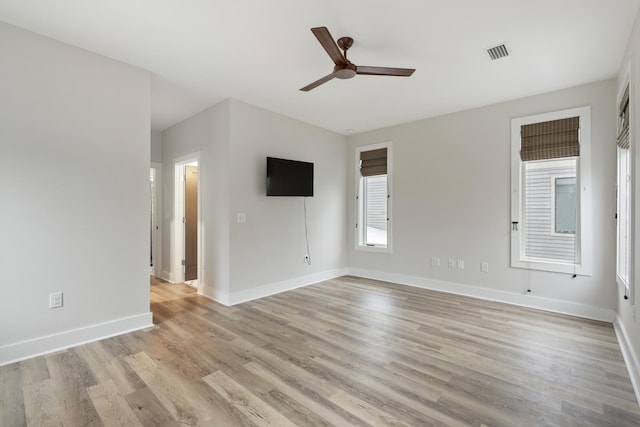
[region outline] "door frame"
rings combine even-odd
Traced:
[[[199,287],[202,282],[202,227],[201,172],[200,151],[192,154],[179,157],[174,159],[174,192],[172,234],[171,255],[173,275],[173,282],[180,283],[184,282],[185,272],[182,260],[185,259],[185,227],[182,219],[185,215],[185,208],[184,175],[185,165],[196,162],[198,167],[197,188],[197,278],[192,284]]]
[[[163,235],[162,231],[163,217],[163,208],[162,197],[163,193],[162,188],[162,163],[151,162],[150,169],[155,169],[153,199],[155,216],[152,215],[151,221],[152,243],[151,249],[153,260],[153,265],[152,274],[156,277],[161,277],[163,272],[162,267],[162,243]]]

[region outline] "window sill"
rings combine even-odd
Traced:
[[[512,260],[511,267],[514,268],[521,268],[526,269],[560,273],[571,274],[576,274],[582,276],[592,276],[591,268],[583,265],[577,265],[543,260],[527,259],[522,259],[520,260]]]
[[[369,252],[388,253],[392,253],[392,251],[390,247],[386,246],[369,246],[357,244],[355,249],[360,251]]]

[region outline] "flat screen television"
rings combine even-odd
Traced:
[[[266,196],[302,196],[306,197],[313,196],[314,167],[313,163],[298,161],[269,157],[267,159]]]

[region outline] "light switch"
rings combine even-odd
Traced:
[[[237,221],[238,223],[242,223],[246,222],[246,213],[238,213],[237,216]]]

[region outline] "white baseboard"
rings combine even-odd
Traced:
[[[173,279],[174,279],[174,275],[169,272],[170,271],[163,270],[161,276],[162,279],[170,283],[176,283]]]
[[[228,297],[228,305],[233,305],[264,297],[305,286],[342,276],[347,273],[347,269],[336,269],[295,278],[283,281],[271,283],[245,290],[230,293]],[[222,301],[217,301],[223,303]]]
[[[231,305],[228,290],[226,290],[214,289],[213,295],[212,296],[203,294],[202,292],[202,295],[224,305],[229,306]]]
[[[640,359],[634,350],[629,340],[627,332],[622,321],[619,316],[617,316],[614,323],[614,327],[616,334],[630,378],[638,403],[640,404]]]
[[[0,366],[9,364],[34,357],[53,352],[122,334],[149,327],[153,325],[152,320],[153,314],[150,312],[137,315],[54,334],[20,342],[2,346],[0,348]]]
[[[210,300],[221,304],[226,306],[230,306],[229,301],[228,293],[226,289],[221,289],[218,287],[211,289],[207,286],[203,286],[198,288],[198,294]]]
[[[413,276],[354,268],[347,269],[350,275],[427,289],[505,303],[552,312],[612,323],[616,316],[615,311],[599,307],[524,294],[514,293],[468,285],[435,280]]]

